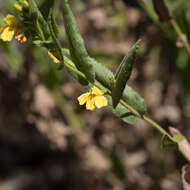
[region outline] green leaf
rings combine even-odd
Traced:
[[[139,46],[140,40],[130,49],[130,50],[127,56],[125,56],[117,71],[115,75],[115,79],[116,79],[115,85],[112,91],[113,107],[115,108],[118,104],[121,98],[127,82],[130,77],[132,70],[134,64],[136,60],[136,57]]]
[[[54,15],[52,13],[50,18],[51,20],[51,22],[52,28],[56,37],[57,38],[58,38],[59,32],[58,26],[57,26]]]
[[[47,40],[50,34],[49,31],[48,26],[44,18],[38,8],[34,0],[29,0],[29,8],[30,18],[32,19],[34,18],[34,14],[35,15],[37,22],[35,24],[39,23],[39,26],[35,26],[37,27],[41,28],[39,29],[43,31],[43,35],[45,35],[42,37],[46,38],[42,40]]]
[[[112,89],[115,82],[114,76],[112,72],[102,64],[96,61],[95,59],[91,58],[90,60],[91,62],[94,66],[96,78],[102,85],[111,91],[111,89]]]
[[[110,108],[111,108],[113,113],[125,122],[129,124],[135,124],[138,118],[136,116],[132,115],[130,111],[122,105],[119,103],[117,107],[115,108],[117,109],[113,109],[112,104],[112,100],[111,96],[107,95],[105,95],[108,101],[108,104]]]
[[[147,109],[145,104],[144,101],[144,100],[137,92],[127,85],[126,84],[122,97],[122,99],[126,102],[137,111],[142,115],[146,113]]]
[[[163,147],[170,146],[176,146],[177,144],[173,141],[166,135],[164,135],[162,139],[162,145]]]
[[[53,43],[52,45],[52,41],[43,41],[39,40],[35,40],[31,42],[33,43],[32,44],[37,46],[44,47],[44,46],[46,47],[49,46],[47,47],[52,47]]]
[[[162,143],[163,147],[171,145],[177,146],[179,142],[180,143],[183,139],[184,141],[184,136],[180,134],[178,134],[173,137],[168,137],[168,135],[164,135],[162,139]]]
[[[59,69],[62,69],[64,66],[64,57],[62,51],[61,45],[57,37],[56,33],[58,30],[58,29],[53,27],[55,27],[53,12],[53,9],[50,9],[48,17],[48,25],[52,39],[55,45],[53,51],[54,49],[55,55],[56,56],[57,56],[60,61]]]
[[[90,83],[89,82],[80,76],[76,75],[77,74],[72,72],[73,77],[78,80],[78,81],[81,85],[86,86]],[[62,48],[62,53],[65,57],[64,56],[64,60],[69,59],[71,59],[70,51],[68,49],[64,48]],[[75,68],[77,66],[72,62]]]
[[[63,0],[62,2],[62,6],[63,12],[64,22],[65,28],[69,43],[70,47],[71,59],[72,57],[73,62],[75,62],[78,69],[85,74],[88,80],[93,82],[95,78],[95,74],[94,67],[91,63],[90,61],[90,57],[89,57],[86,49],[84,43],[82,36],[80,34],[75,18],[71,10],[67,0]]]
[[[181,142],[184,138],[184,136],[180,134],[177,135],[172,138],[174,142],[175,141],[177,143]]]
[[[41,4],[40,9],[40,10],[44,18],[47,18],[49,15],[51,9],[53,8],[56,1],[54,0],[46,0]]]

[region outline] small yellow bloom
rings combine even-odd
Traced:
[[[58,63],[60,63],[60,61],[49,51],[48,50],[48,54],[53,61],[53,62]]]
[[[94,86],[95,87],[92,87],[88,93],[85,93],[78,97],[79,104],[82,105],[86,103],[86,109],[89,110],[93,110],[97,107],[98,108],[100,108],[107,105],[108,104],[107,99],[103,96],[103,92],[101,90]]]
[[[18,10],[18,11],[22,11],[22,6],[20,4],[16,3],[14,4],[14,8]]]
[[[21,24],[16,21],[16,17],[12,15],[8,14],[4,19],[5,24],[0,28],[0,39],[2,39],[4,41],[11,41],[13,37],[14,36],[16,40],[17,40],[21,43],[25,43],[27,40],[27,39],[24,34],[24,30],[21,28]]]
[[[4,19],[5,24],[0,28],[0,39],[2,39],[4,41],[11,41],[15,33],[15,29],[17,28],[17,24],[16,17],[12,15],[8,14]]]
[[[22,2],[17,3],[17,1],[14,5],[14,9],[15,7],[18,11],[22,11],[24,7],[25,8],[28,8],[29,7],[29,3],[25,0]]]
[[[29,7],[29,3],[25,0],[23,1],[23,5],[25,8]]]

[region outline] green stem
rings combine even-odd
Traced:
[[[123,100],[121,98],[120,102],[123,106],[127,108],[131,113],[134,113],[132,114],[138,117],[141,118],[141,115],[133,108]]]
[[[40,37],[42,41],[45,41],[45,37],[41,28],[37,19],[36,23],[36,27],[38,31]]]
[[[73,62],[65,56],[64,57],[64,62],[66,67],[70,70],[74,72],[80,76],[87,80],[86,76],[75,67]]]
[[[170,140],[174,141],[172,140],[172,136],[165,130],[159,125],[154,121],[148,117],[144,115],[143,114],[142,119],[153,126],[155,127],[153,128],[156,128],[161,134],[166,135],[170,138]]]
[[[61,45],[57,38],[54,30],[52,25],[53,25],[52,21],[53,19],[53,15],[52,10],[53,12],[52,8],[51,8],[48,18],[48,22],[47,22],[52,38],[54,42],[57,47],[58,52],[59,54],[59,58],[61,62],[60,66],[60,70],[64,65],[64,57],[62,53],[62,50]]]
[[[181,30],[181,29],[174,19],[171,19],[170,22],[177,34],[183,43],[185,47],[186,48],[189,55],[190,55],[190,46],[182,31]]]

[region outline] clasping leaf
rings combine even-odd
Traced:
[[[127,56],[125,56],[118,69],[116,72],[115,77],[116,80],[115,85],[112,91],[113,107],[115,108],[118,104],[121,98],[127,82],[130,77],[132,70],[134,64],[136,60],[136,57],[140,42],[140,40],[135,43],[135,44],[130,50]]]

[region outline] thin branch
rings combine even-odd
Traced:
[[[189,55],[190,55],[190,45],[184,34],[181,29],[177,23],[174,19],[171,19],[170,22],[177,34],[183,43],[185,47],[186,48]]]

